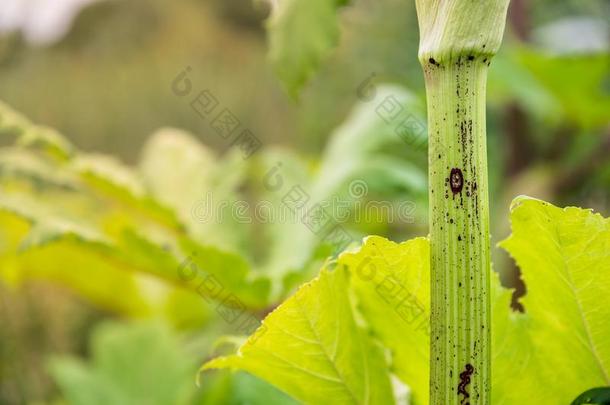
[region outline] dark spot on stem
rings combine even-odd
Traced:
[[[475,57],[473,55],[469,55],[468,58],[469,62],[470,61],[474,60]]]
[[[440,65],[435,59],[431,57],[430,59],[429,57],[429,63],[434,65],[436,66],[440,66]]]
[[[450,178],[450,186],[453,194],[461,193],[463,186],[463,176],[461,170],[458,168],[452,168],[451,170],[449,180]]]
[[[460,404],[464,405],[469,404],[468,397],[469,399],[470,395],[467,390],[467,388],[471,381],[471,377],[474,371],[474,367],[468,362],[465,366],[465,371],[459,374],[460,380],[458,387],[457,395],[463,395],[463,397]]]

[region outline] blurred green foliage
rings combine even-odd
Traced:
[[[226,374],[221,374],[201,383],[205,388],[212,387],[206,396],[200,395],[193,381],[198,369],[196,350],[201,344],[191,338],[181,338],[163,323],[147,322],[139,322],[131,324],[103,323],[96,328],[91,338],[91,360],[88,364],[77,358],[65,357],[50,358],[47,367],[68,402],[77,405],[108,404],[210,404],[214,403],[235,404],[245,403],[258,404],[292,404],[290,398],[271,387],[245,374],[239,374],[233,378]]]

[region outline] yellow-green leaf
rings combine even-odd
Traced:
[[[512,235],[500,244],[513,256],[521,270],[528,291],[522,301],[527,314],[510,319],[495,317],[496,337],[494,376],[496,386],[494,403],[502,404],[533,403],[567,403],[589,387],[610,385],[610,293],[610,220],[588,210],[572,207],[562,209],[541,201],[521,196],[512,203]]]
[[[300,288],[297,293],[286,301],[266,318],[263,324],[239,350],[236,355],[215,359],[205,365],[203,369],[222,368],[238,368],[249,372],[273,384],[304,403],[318,404],[331,402],[337,404],[392,404],[393,400],[389,377],[386,371],[382,354],[378,348],[357,324],[352,314],[348,295],[346,274],[341,267],[333,271],[323,270],[318,278]]]
[[[392,353],[392,371],[411,388],[412,404],[426,404],[428,399],[429,357],[429,305],[430,301],[429,274],[429,241],[424,238],[418,238],[398,244],[377,236],[367,237],[366,242],[359,252],[342,255],[339,261],[349,268],[351,284],[356,293],[363,314],[375,334]]]

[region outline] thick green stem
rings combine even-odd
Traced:
[[[470,54],[439,62],[430,58],[424,65],[427,92],[430,142],[429,159],[432,288],[431,295],[431,404],[490,404],[490,329],[489,284],[490,261],[489,254],[489,225],[485,122],[485,91],[488,56]]]
[[[485,94],[487,67],[500,46],[509,0],[416,0],[420,32],[419,58],[424,69],[427,95],[429,128],[429,152],[431,271],[431,350],[430,405],[482,405],[491,403],[490,293],[489,220],[486,150],[485,113]]]

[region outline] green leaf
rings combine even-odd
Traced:
[[[410,386],[413,403],[424,404],[428,402],[429,357],[429,304],[430,300],[429,275],[429,241],[424,238],[417,238],[398,244],[377,236],[370,236],[358,252],[345,254],[340,257],[340,263],[349,268],[351,285],[356,293],[361,311],[376,336],[392,353],[391,369],[402,381]]]
[[[608,53],[590,54],[563,56],[553,56],[530,49],[523,48],[518,55],[522,63],[541,84],[561,103],[563,118],[589,129],[603,127],[608,123],[608,111],[610,107],[610,95],[604,88],[604,84],[608,79],[608,61],[610,57]]]
[[[184,238],[180,242],[184,251],[191,255],[181,265],[185,265],[187,260],[191,260],[188,265],[190,269],[197,268],[198,276],[186,283],[189,287],[198,290],[203,282],[209,283],[210,275],[214,278],[213,284],[216,284],[216,295],[211,298],[223,301],[234,294],[247,307],[261,308],[266,305],[271,285],[269,279],[252,271],[250,264],[242,257],[236,254],[223,251],[211,246],[201,245],[188,238]]]
[[[33,125],[26,117],[14,110],[5,103],[0,101],[0,133],[8,133],[17,134],[21,133],[26,129]]]
[[[111,259],[107,252],[114,252],[102,244],[91,240],[81,239],[80,235],[72,229],[63,234],[57,229],[45,229],[39,227],[27,234],[28,249],[19,253],[13,250],[0,249],[0,278],[8,283],[19,285],[23,280],[40,279],[55,282],[71,289],[100,307],[131,316],[141,316],[150,314],[153,304],[143,291],[142,286],[143,277],[128,271],[130,267]],[[8,211],[0,210],[2,223],[3,233],[10,235],[16,224],[10,224],[9,219],[24,218],[17,215],[8,216]],[[19,240],[21,247],[23,247],[23,241]],[[21,239],[22,230],[17,238]]]
[[[325,268],[315,280],[305,285],[266,318],[263,324],[239,350],[236,355],[216,359],[204,365],[204,369],[221,368],[238,368],[249,372],[271,383],[304,403],[325,403],[331,398],[334,403],[391,404],[393,400],[389,379],[381,352],[357,324],[352,314],[348,295],[346,273],[338,267],[334,272]]]
[[[69,357],[52,358],[49,364],[50,372],[71,405],[113,404],[124,405],[137,403],[154,404],[186,404],[195,390],[194,379],[195,365],[193,361],[181,347],[180,342],[167,327],[154,323],[140,323],[129,325],[109,323],[97,328],[91,340],[92,361],[88,363]]]
[[[213,300],[222,301],[233,293],[246,308],[261,308],[266,304],[270,286],[268,280],[260,277],[253,277],[249,264],[239,255],[224,252],[214,247],[200,245],[189,238],[183,237],[174,242],[177,246],[166,245],[144,236],[127,227],[110,238],[84,223],[71,221],[42,207],[28,206],[29,200],[16,200],[13,207],[9,206],[10,199],[0,199],[0,208],[30,222],[32,227],[21,243],[17,266],[20,270],[19,278],[31,277],[48,279],[67,285],[99,305],[133,314],[133,310],[116,305],[133,303],[142,300],[148,303],[148,311],[162,302],[162,292],[166,293],[177,287],[190,291],[198,303],[197,312],[201,313],[201,307],[207,305],[200,293],[201,284],[212,277],[217,290]],[[196,265],[197,272],[191,278],[191,263],[187,280],[180,271],[185,262],[181,256],[183,251],[195,256],[192,262]],[[124,300],[115,300],[118,287],[122,290],[133,288]],[[145,285],[153,283],[158,291],[156,296],[147,297]],[[79,271],[67,271],[66,263],[70,263],[70,269],[78,267]],[[133,285],[138,280],[145,283]],[[158,284],[163,280],[167,285]]]
[[[140,178],[133,170],[114,158],[99,154],[79,154],[71,163],[70,168],[78,174],[87,192],[95,199],[102,201],[105,209],[110,208],[120,215],[131,216],[138,221],[146,222],[151,221],[159,225],[165,226],[171,233],[183,233],[183,226],[178,221],[173,213],[147,194]]]
[[[610,405],[610,387],[600,387],[587,390],[576,398],[571,404],[572,405],[592,404],[605,405]]]
[[[112,157],[96,154],[75,153],[66,161],[54,160],[29,144],[1,150],[0,155],[0,208],[8,216],[15,216],[26,223],[27,234],[6,229],[8,222],[1,224],[9,243],[0,247],[0,255],[11,266],[3,266],[3,279],[16,283],[29,277],[51,280],[68,286],[100,306],[131,315],[148,314],[159,310],[179,319],[180,324],[201,320],[208,311],[202,308],[206,305],[198,289],[207,276],[213,276],[222,290],[221,300],[232,294],[246,307],[263,308],[267,303],[270,282],[252,273],[250,263],[236,253],[223,251],[214,245],[202,245],[188,236],[172,211],[161,205],[159,201],[171,206],[179,214],[185,213],[174,203],[182,198],[192,206],[194,199],[188,202],[187,183],[196,181],[197,172],[181,170],[179,176],[184,179],[183,188],[175,191],[184,194],[167,197],[172,190],[167,188],[173,179],[156,178],[155,198],[149,194],[139,173]],[[162,148],[156,146],[148,168],[159,163],[164,173],[171,173],[171,167],[178,168],[179,163],[188,166],[184,153],[199,154],[192,144],[185,144],[183,135],[172,132],[152,139],[163,140],[161,147],[174,140],[178,147],[172,159],[163,159]],[[184,257],[197,252],[202,277],[186,282],[180,277],[179,267]],[[0,106],[0,117],[6,128],[27,131],[33,128],[30,123]],[[195,300],[199,304],[183,315],[173,309]],[[116,300],[116,292],[125,292],[126,300]],[[215,168],[220,176],[227,167],[217,164]],[[219,177],[218,181],[231,177],[232,170],[226,170],[230,174]],[[149,173],[149,180],[155,177],[155,173]],[[205,232],[215,237],[219,233]]]
[[[554,55],[529,47],[512,47],[496,57],[491,65],[489,80],[489,94],[491,103],[503,105],[515,101],[522,105],[528,113],[543,119],[553,126],[566,122],[571,125],[576,125],[589,130],[604,127],[608,121],[607,112],[610,108],[610,97],[604,87],[608,77],[608,53],[594,54]]]
[[[247,373],[236,373],[233,378],[233,382],[231,392],[231,396],[227,401],[229,405],[240,405],[244,404],[253,405],[296,405],[297,403],[287,395],[261,380]]]
[[[314,185],[316,197],[322,199],[328,198],[339,191],[342,187],[346,188],[350,180],[357,178],[377,187],[380,192],[386,193],[392,189],[399,188],[406,189],[413,194],[424,194],[426,190],[426,178],[423,169],[415,165],[403,156],[395,157],[387,151],[419,150],[423,153],[427,144],[426,121],[421,111],[421,107],[414,95],[403,87],[392,85],[382,85],[377,88],[376,100],[380,100],[379,104],[362,102],[356,105],[345,122],[334,131],[324,152],[318,177]],[[390,123],[386,122],[380,108],[387,99],[401,106],[398,116]],[[398,124],[402,122],[415,123],[414,128],[409,126],[409,142],[405,142],[397,132]]]
[[[31,198],[26,198],[22,195],[9,194],[4,196],[0,200],[0,209],[27,220],[31,225],[30,233],[27,236],[21,243],[20,250],[25,250],[31,247],[44,245],[67,235],[76,236],[79,240],[88,241],[94,243],[107,243],[108,239],[100,232],[86,221],[79,221],[61,216],[48,205]]]
[[[610,313],[610,220],[590,211],[572,207],[562,209],[541,201],[521,196],[513,202],[511,218],[513,234],[501,244],[513,257],[521,269],[528,293],[522,300],[526,315],[508,314],[511,319],[498,317],[494,320],[495,334],[500,340],[495,341],[495,359],[494,378],[496,382],[494,397],[496,403],[562,403],[576,396],[588,388],[610,384],[610,330],[608,326]]]
[[[20,145],[29,147],[33,149],[40,150],[46,153],[50,156],[62,161],[68,160],[74,152],[73,147],[68,140],[56,131],[50,128],[35,125],[22,115],[14,110],[6,104],[0,101],[0,134],[9,134],[19,136],[18,141]]]
[[[236,251],[248,234],[247,224],[236,222],[228,204],[238,199],[237,190],[245,176],[246,165],[241,157],[226,154],[222,160],[218,160],[215,154],[189,133],[171,128],[164,128],[155,132],[147,142],[143,151],[139,166],[145,185],[153,197],[164,205],[171,208],[186,227],[191,236],[204,243]]]
[[[19,144],[37,150],[39,150],[60,161],[68,161],[73,155],[74,149],[67,139],[60,134],[55,130],[51,128],[40,126],[33,126],[22,133],[21,137],[19,139]]]
[[[104,179],[118,187],[126,190],[135,196],[142,197],[145,192],[140,178],[129,168],[113,157],[101,154],[90,154],[80,153],[74,160],[72,164],[74,171],[84,176],[89,176]]]
[[[296,98],[300,90],[318,68],[321,62],[337,44],[339,39],[339,30],[337,14],[337,9],[348,1],[346,0],[280,0],[275,2],[268,23],[269,47],[269,59],[290,95]]]
[[[489,71],[488,91],[490,104],[499,107],[515,101],[524,107],[529,114],[555,125],[564,118],[560,102],[555,96],[524,64],[520,57],[519,49],[510,48],[495,57]]]
[[[285,217],[286,207],[281,200],[293,185],[301,186],[309,196],[308,206],[314,206],[317,202],[327,207],[332,219],[342,223],[346,228],[359,228],[367,226],[366,221],[354,221],[355,211],[360,208],[358,215],[363,215],[364,206],[372,207],[375,203],[367,204],[369,199],[393,201],[412,201],[427,198],[426,179],[423,168],[412,163],[404,154],[411,154],[424,159],[427,141],[425,118],[422,113],[422,106],[414,95],[403,87],[391,85],[381,85],[376,88],[376,99],[378,103],[362,102],[358,103],[343,124],[334,131],[324,152],[321,162],[312,176],[308,171],[305,164],[296,155],[277,148],[270,148],[261,152],[258,160],[265,174],[262,182],[267,191],[262,196],[264,201],[271,201],[276,217]],[[323,238],[315,234],[303,223],[298,215],[291,216],[289,211],[289,221],[276,221],[265,226],[263,232],[268,235],[269,255],[263,268],[271,274],[285,274],[288,269],[300,269]],[[401,111],[392,124],[386,122],[379,111],[381,102],[390,98],[401,106]],[[402,121],[414,125],[403,128],[409,131],[407,143],[397,132],[397,127]],[[351,184],[364,184],[364,192],[361,198],[355,198],[351,189]],[[280,185],[275,190],[268,186],[267,182]],[[256,246],[262,242],[256,239],[249,244]],[[285,238],[288,233],[292,238]]]
[[[492,278],[492,297],[491,302],[492,316],[492,397],[494,405],[511,405],[531,396],[541,400],[543,404],[546,393],[540,393],[541,397],[536,396],[542,379],[530,358],[535,355],[531,340],[527,333],[531,323],[529,317],[525,314],[514,312],[511,308],[512,291],[501,287],[498,275]],[[549,386],[548,390],[553,390],[555,386]]]
[[[265,224],[261,231],[261,239],[251,238],[249,244],[260,251],[266,251],[266,256],[261,267],[270,277],[281,278],[291,271],[302,273],[302,269],[307,266],[308,261],[313,259],[316,244],[320,242],[319,238],[303,223],[301,213],[297,211],[293,211],[282,201],[291,188],[296,185],[300,186],[307,192],[311,191],[310,177],[305,163],[295,154],[280,148],[269,148],[262,151],[258,156],[257,162],[262,173],[260,184],[260,201],[266,203],[266,218],[256,218]],[[316,266],[316,273],[320,266]]]
[[[54,188],[67,190],[69,189],[73,190],[77,187],[75,175],[64,168],[60,167],[40,158],[37,154],[29,150],[18,147],[8,147],[0,149],[0,178],[5,182],[27,179],[38,188]]]

